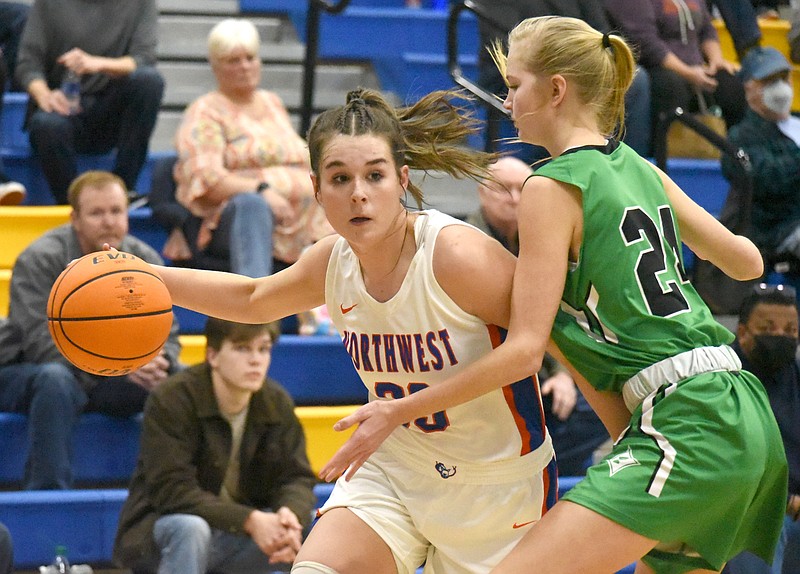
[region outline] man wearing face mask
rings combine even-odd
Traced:
[[[752,165],[753,187],[752,212],[752,239],[768,257],[778,254],[790,254],[800,260],[800,120],[790,114],[793,92],[790,82],[791,65],[779,51],[770,47],[753,47],[743,59],[740,75],[744,85],[748,109],[743,120],[729,130],[728,137],[731,143],[741,148],[749,155]],[[722,156],[722,173],[732,181],[737,170],[732,158]]]
[[[742,302],[737,330],[737,338],[733,346],[742,361],[743,368],[755,374],[763,383],[780,429],[789,465],[789,476],[786,514],[781,535],[771,567],[752,554],[744,553],[731,560],[723,573],[728,574],[775,574],[800,572],[800,459],[800,361],[797,354],[798,340],[798,313],[795,290],[792,286],[768,285],[761,283]]]

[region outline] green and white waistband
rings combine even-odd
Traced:
[[[740,359],[732,348],[727,345],[713,347],[709,346],[696,348],[662,360],[642,370],[625,382],[622,390],[623,398],[628,409],[632,412],[650,394],[666,383],[676,383],[683,379],[705,373],[720,371],[739,371],[742,367]]]

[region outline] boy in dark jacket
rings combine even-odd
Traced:
[[[291,563],[300,546],[303,527],[308,526],[315,501],[313,490],[315,480],[306,453],[304,434],[288,393],[266,376],[278,332],[274,325],[246,325],[209,318],[206,328],[207,346],[206,361],[171,377],[152,394],[145,407],[139,459],[130,486],[130,494],[122,510],[115,546],[115,558],[123,565],[139,572],[179,572],[186,574],[271,571],[276,563]]]

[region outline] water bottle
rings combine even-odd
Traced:
[[[55,552],[55,557],[51,566],[51,571],[55,574],[70,574],[71,570],[69,562],[66,555],[66,547],[62,545],[57,545]]]
[[[70,115],[76,114],[80,109],[80,76],[71,70],[67,70],[66,74],[61,85],[61,90],[68,102]]]

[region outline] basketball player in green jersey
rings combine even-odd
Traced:
[[[681,259],[681,242],[740,281],[761,276],[764,267],[758,250],[748,239],[731,233],[683,193],[665,174],[612,137],[624,118],[623,96],[632,79],[634,63],[629,47],[620,37],[603,35],[579,20],[550,17],[525,20],[510,33],[508,55],[493,50],[510,89],[506,101],[522,141],[543,145],[553,156],[525,184],[519,206],[520,255],[515,274],[510,329],[506,342],[446,382],[397,401],[372,403],[336,424],[341,429],[360,422],[358,430],[320,473],[326,479],[351,474],[396,425],[463,402],[538,369],[552,332],[555,356],[569,363],[582,390],[616,440],[613,451],[539,521],[492,573],[611,573],[641,558],[636,573],[718,572],[727,560],[745,548],[769,560],[779,533],[785,505],[787,470],[780,436],[762,385],[745,371],[728,345],[734,336],[716,322],[685,276]]]

